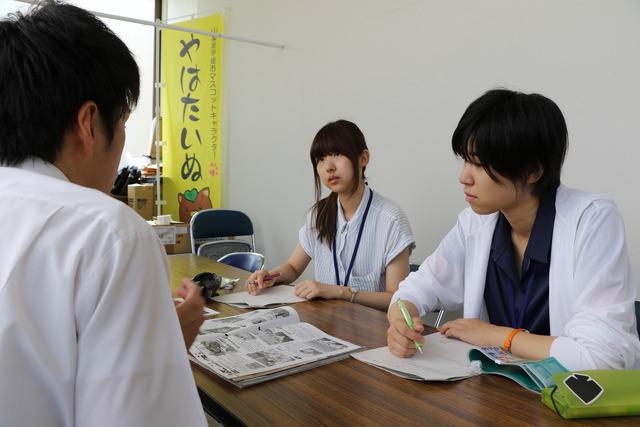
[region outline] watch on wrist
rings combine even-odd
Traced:
[[[358,289],[351,287],[350,286],[349,290],[351,294],[351,296],[349,302],[353,303],[355,300],[356,294],[358,293]]]

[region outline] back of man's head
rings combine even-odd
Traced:
[[[17,13],[0,22],[0,164],[16,165],[33,156],[53,163],[62,147],[64,133],[73,128],[76,112],[85,101],[94,101],[98,107],[108,140],[112,140],[117,121],[136,105],[139,94],[139,73],[137,65],[126,45],[99,19],[83,9],[53,1],[48,1],[25,14]]]

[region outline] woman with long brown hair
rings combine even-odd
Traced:
[[[339,120],[328,124],[319,130],[312,143],[310,155],[315,181],[316,202],[306,217],[305,223],[299,233],[299,242],[287,262],[276,267],[270,271],[263,270],[253,273],[246,282],[247,291],[252,294],[280,282],[291,283],[297,280],[313,258],[315,273],[315,280],[304,280],[296,285],[295,294],[308,300],[319,297],[329,299],[343,299],[383,310],[387,308],[393,293],[398,287],[399,282],[407,276],[409,269],[409,255],[415,244],[409,223],[403,211],[392,202],[372,190],[365,181],[365,170],[369,160],[369,151],[363,134],[354,123],[344,120]],[[327,197],[322,198],[322,185],[331,192]],[[273,276],[279,274],[278,278],[265,280],[266,275]]]

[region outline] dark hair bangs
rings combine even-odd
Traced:
[[[540,195],[548,189],[559,185],[561,168],[565,157],[567,142],[567,129],[562,113],[555,103],[546,97],[536,94],[525,94],[504,89],[496,89],[487,92],[469,105],[459,122],[452,138],[452,148],[455,154],[468,162],[482,166],[493,180],[499,182],[497,174],[501,175],[514,182],[524,182],[532,174],[543,172],[534,189],[534,194]]]
[[[311,162],[315,166],[319,160],[328,155],[343,155],[348,157],[356,166],[360,155],[367,148],[364,136],[360,130],[354,123],[344,120],[340,120],[326,124],[320,129],[314,138],[310,151]]]
[[[323,158],[326,156],[335,154],[348,156],[344,145],[338,137],[334,133],[329,130],[322,132],[318,132],[312,143],[310,154],[311,161],[314,166]]]

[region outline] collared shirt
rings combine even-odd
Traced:
[[[20,167],[0,167],[0,235],[4,236],[0,262],[0,425],[59,426],[143,426],[176,425],[205,426],[206,422],[193,379],[169,287],[166,260],[162,246],[152,229],[126,205],[98,191],[70,183],[61,171],[51,164],[40,161],[28,161]]]
[[[495,325],[526,329],[532,333],[550,335],[549,316],[549,275],[551,247],[555,216],[555,205],[556,189],[546,192],[541,199],[528,243],[523,258],[520,277],[517,271],[510,224],[503,214],[499,213],[492,241],[486,277],[484,296],[490,322]]]
[[[555,215],[549,273],[549,309],[550,335],[555,337],[549,351],[563,366],[572,371],[590,369],[640,369],[640,343],[637,332],[634,305],[637,295],[636,283],[627,252],[624,223],[620,212],[613,201],[605,195],[579,191],[562,186],[556,190]],[[442,308],[449,310],[463,309],[464,317],[489,321],[484,296],[488,260],[498,214],[482,215],[476,213],[470,208],[465,208],[458,217],[457,222],[417,271],[409,274],[392,298],[390,305],[401,299],[410,302],[418,308],[420,315]]]
[[[414,248],[415,242],[408,220],[403,211],[392,202],[374,191],[370,208],[365,223],[359,247],[348,285],[363,291],[386,291],[386,266],[407,247]],[[314,260],[315,280],[328,284],[336,284],[332,249],[325,243],[320,243],[314,224],[315,220],[313,209],[307,215],[305,223],[299,232],[299,241],[305,252]],[[336,250],[340,279],[344,281],[354,249],[369,195],[368,186],[355,213],[348,222],[345,218],[339,199],[338,204],[336,243]]]

